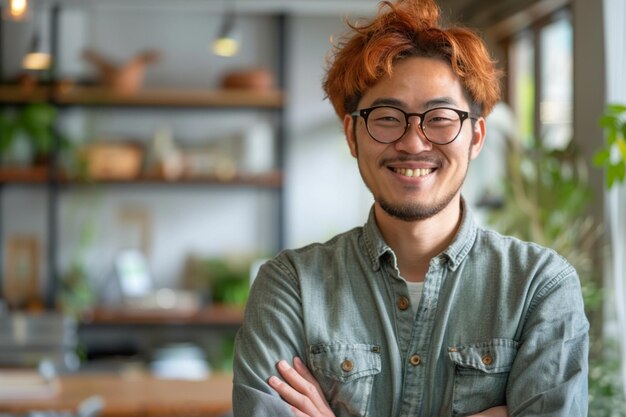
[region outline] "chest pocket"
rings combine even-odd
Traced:
[[[518,343],[512,340],[504,339],[494,339],[488,342],[450,347],[447,354],[455,367],[452,413],[453,416],[463,416],[473,414],[495,406],[506,405],[505,393],[508,376],[517,353]]]
[[[353,416],[366,417],[375,375],[381,372],[380,346],[375,345],[359,344],[331,343],[333,344],[314,345],[309,348],[309,359],[310,369],[316,377],[326,395],[331,407],[337,416]]]

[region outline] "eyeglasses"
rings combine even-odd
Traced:
[[[419,127],[425,138],[433,144],[444,145],[451,143],[457,138],[461,130],[463,122],[468,118],[476,120],[469,112],[447,107],[434,108],[422,113],[408,113],[398,108],[390,106],[376,106],[355,111],[350,115],[354,117],[360,116],[364,119],[369,135],[378,142],[388,144],[399,140],[408,130],[410,117],[415,116],[419,117]]]

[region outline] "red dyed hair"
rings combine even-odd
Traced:
[[[323,87],[337,114],[341,118],[355,110],[362,95],[380,79],[384,76],[392,74],[394,65],[398,60],[409,57],[430,57],[443,59],[449,63],[453,71],[460,79],[474,112],[487,115],[500,98],[499,79],[500,75],[482,40],[471,30],[459,27],[443,28],[439,25],[439,9],[433,0],[399,0],[395,3],[385,1],[381,3],[378,15],[370,22],[362,26],[348,23],[352,31],[352,36],[345,38],[333,49]]]

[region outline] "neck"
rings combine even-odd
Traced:
[[[376,204],[374,209],[377,223],[384,239],[396,255],[401,275],[408,281],[415,282],[423,281],[428,270],[430,260],[442,252],[450,244],[457,232],[461,222],[461,203],[460,196],[451,201],[449,205],[436,215],[427,219],[409,222],[392,217]]]

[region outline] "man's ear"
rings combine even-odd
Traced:
[[[357,146],[355,134],[356,127],[353,125],[359,120],[347,114],[346,114],[343,121],[344,127],[344,131],[347,142],[350,149],[351,155],[356,158],[357,156]]]
[[[486,131],[486,123],[484,118],[480,117],[477,121],[473,123],[472,141],[470,149],[470,157],[473,161],[480,153],[483,147],[485,139]]]

